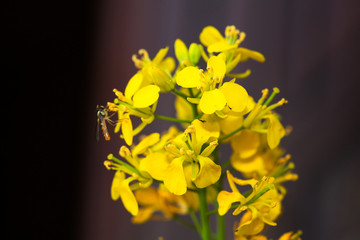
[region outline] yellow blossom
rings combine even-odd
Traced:
[[[138,213],[138,205],[134,195],[131,190],[129,184],[136,179],[134,177],[130,177],[126,179],[125,178],[125,173],[120,171],[116,171],[111,187],[111,196],[114,201],[115,201],[120,197],[125,207],[132,215],[136,216]]]
[[[262,96],[254,106],[245,119],[244,118],[243,124],[244,128],[246,128],[256,132],[262,133],[266,133],[268,146],[272,149],[276,148],[279,144],[281,139],[285,136],[286,132],[285,129],[281,123],[277,114],[272,110],[287,103],[288,100],[282,99],[276,103],[269,105],[273,99],[276,94],[280,92],[278,88],[274,88],[273,94],[269,97],[268,94],[269,92],[267,88],[262,91]],[[266,122],[262,121],[266,119]]]
[[[230,60],[234,62],[227,62],[232,65],[236,65],[239,61],[245,61],[249,58],[253,59],[260,62],[264,62],[265,60],[264,56],[260,53],[255,51],[244,48],[237,48],[245,39],[246,35],[244,32],[241,32],[233,26],[227,26],[225,30],[225,37],[223,37],[219,31],[215,27],[211,26],[206,26],[200,34],[200,42],[205,46],[206,46],[209,53],[230,51],[234,51],[234,58]]]
[[[142,188],[146,188],[150,186],[153,181],[149,174],[141,169],[139,167],[141,159],[136,155],[132,154],[130,150],[126,147],[122,146],[119,153],[122,157],[126,159],[127,163],[117,158],[112,154],[108,155],[108,160],[103,163],[107,169],[116,171],[115,173],[111,188],[111,195],[113,200],[115,201],[121,198],[125,208],[133,215],[136,216],[138,213],[138,204],[134,195],[132,191]]]
[[[185,131],[185,133],[179,135],[170,143],[165,146],[166,151],[171,155],[163,155],[155,153],[152,154],[147,157],[147,164],[150,175],[164,182],[165,187],[172,193],[179,195],[185,194],[188,186],[187,179],[191,179],[194,184],[199,188],[204,188],[214,183],[219,179],[221,172],[221,167],[213,162],[209,157],[209,156],[217,146],[216,138],[220,135],[215,126],[210,126],[198,120],[194,120],[192,124]],[[202,146],[210,140],[210,142],[208,146],[202,150]],[[190,175],[187,175],[185,169],[189,169],[190,165]]]
[[[159,87],[161,92],[166,92],[171,91],[174,87],[174,81],[171,74],[175,67],[175,63],[173,58],[169,57],[164,59],[168,51],[168,47],[159,50],[159,51],[156,55],[152,61],[150,58],[148,52],[144,49],[139,50],[140,59],[135,55],[132,56],[132,59],[136,67],[141,70],[136,74],[142,75],[142,85],[145,86],[150,84],[154,84]]]
[[[274,178],[269,178],[265,177],[259,182],[254,179],[248,180],[243,180],[233,177],[229,171],[227,171],[227,175],[229,184],[231,188],[232,192],[222,191],[218,194],[217,200],[219,204],[219,208],[218,209],[219,215],[224,215],[231,207],[233,203],[239,202],[239,204],[234,211],[232,215],[237,215],[244,211],[251,211],[252,218],[241,226],[243,226],[252,223],[256,218],[260,218],[264,223],[274,226],[277,224],[274,221],[280,213],[280,205],[279,205],[281,198],[279,194],[277,194],[273,184]],[[240,193],[235,184],[242,185],[252,185],[252,191],[250,195],[246,197]],[[240,225],[237,229],[237,232],[240,228]]]
[[[132,222],[138,224],[143,223],[149,220],[168,220],[174,217],[175,214],[183,215],[187,213],[189,206],[184,196],[180,196],[169,193],[161,184],[158,189],[151,187],[144,189],[140,189],[135,192],[135,196],[137,201],[141,206],[137,215],[133,217]]]
[[[207,51],[211,53],[214,52],[220,52],[230,50],[236,48],[245,38],[245,33],[238,30],[233,26],[227,26],[225,32],[225,39],[221,34],[215,27],[211,26],[208,26],[204,28],[200,34],[200,42],[204,45],[208,47]]]
[[[143,77],[140,75],[135,75],[131,80],[125,90],[125,95],[121,92],[116,89],[113,90],[117,97],[114,101],[114,103],[108,103],[109,109],[112,111],[118,111],[118,120],[114,130],[116,134],[121,128],[122,136],[127,144],[131,147],[133,140],[133,136],[139,133],[147,124],[151,123],[154,119],[154,112],[159,95],[159,87],[152,85],[148,85],[140,89],[136,88],[140,85],[135,81],[139,81]],[[132,115],[141,118],[142,122],[134,131],[132,123],[130,116]],[[154,104],[152,110],[149,106]]]
[[[195,104],[198,104],[201,111],[206,114],[211,114],[223,110],[226,105],[234,112],[241,112],[246,108],[248,100],[248,95],[246,90],[241,86],[233,81],[222,83],[225,75],[226,67],[223,56],[219,55],[210,57],[207,64],[207,71],[204,72],[196,67],[190,66],[183,69],[176,76],[176,81],[178,85],[184,88],[195,88],[200,89],[202,93],[200,97],[196,98],[188,98],[189,101]]]

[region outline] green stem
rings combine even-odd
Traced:
[[[187,100],[188,96],[175,88],[171,91],[174,93],[174,94],[183,98],[186,100]]]
[[[225,224],[225,215],[221,216],[218,213],[217,216],[217,240],[225,240],[226,238],[226,233],[225,229],[226,231]]]
[[[271,176],[275,178],[276,178],[284,174],[293,169],[294,169],[295,166],[292,162],[290,163],[284,168],[277,172],[273,175]]]
[[[182,123],[191,123],[191,120],[179,119],[171,117],[160,115],[158,114],[154,114],[154,116],[155,118],[168,121]]]
[[[201,188],[203,189],[199,189],[199,195],[198,193],[200,205],[201,229],[201,235],[203,240],[210,240],[211,236],[209,218],[207,213],[208,211],[208,206],[206,198],[206,188]]]
[[[241,126],[241,127],[237,129],[229,134],[218,139],[218,141],[219,143],[232,136],[240,131],[244,129],[244,126]]]
[[[196,229],[200,236],[202,236],[201,226],[197,217],[193,209],[190,209],[189,212],[189,214],[193,222]]]
[[[194,119],[198,117],[197,105],[189,102],[192,108],[193,114]],[[187,89],[189,90],[189,94],[192,99],[194,96],[193,92],[191,88]]]
[[[174,219],[175,221],[191,229],[196,230],[197,230],[197,226],[181,218],[180,216],[176,215],[175,214]]]

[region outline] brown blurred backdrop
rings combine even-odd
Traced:
[[[130,224],[130,216],[119,201],[114,203],[110,197],[110,185],[114,174],[104,169],[103,162],[108,153],[117,153],[123,141],[113,133],[111,142],[95,142],[95,106],[113,100],[112,88],[123,90],[127,81],[136,71],[130,57],[141,48],[147,49],[152,58],[161,47],[169,46],[172,57],[175,38],[181,38],[187,44],[199,41],[198,36],[204,26],[212,25],[223,31],[226,25],[235,25],[248,36],[242,46],[262,52],[268,60],[264,64],[249,62],[240,67],[239,71],[249,68],[253,71],[248,79],[240,81],[256,99],[263,88],[279,87],[282,96],[289,100],[289,104],[280,109],[284,123],[293,126],[294,132],[281,142],[293,157],[300,179],[296,182],[287,184],[289,193],[284,202],[284,212],[278,222],[278,227],[266,230],[269,236],[276,238],[286,231],[302,229],[305,239],[356,239],[360,214],[359,173],[360,164],[359,141],[359,82],[360,2],[355,0],[299,1],[288,0],[230,1],[201,0],[193,1],[137,0],[131,1],[92,0],[60,2],[12,2],[7,4],[5,44],[6,62],[3,80],[6,84],[3,118],[6,135],[5,151],[2,158],[6,163],[7,187],[7,239],[17,239],[23,233],[27,239],[157,239],[160,235],[167,239],[199,239],[196,234],[173,222],[150,222],[140,226]],[[167,115],[174,115],[172,95],[160,102],[159,111]],[[170,124],[160,121],[145,129],[145,133],[166,130]],[[231,230],[234,218],[228,217],[228,239],[232,239]]]

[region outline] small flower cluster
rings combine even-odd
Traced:
[[[233,215],[239,216],[239,222],[234,225],[234,238],[240,240],[268,239],[260,233],[267,226],[276,226],[276,221],[282,210],[282,202],[287,192],[284,182],[297,180],[298,176],[292,172],[295,164],[290,161],[291,157],[280,145],[281,140],[290,133],[290,129],[283,126],[275,109],[287,103],[285,99],[273,102],[279,91],[278,87],[270,91],[264,88],[256,101],[238,81],[251,75],[250,69],[240,74],[232,72],[236,66],[249,59],[264,63],[265,58],[261,53],[241,47],[246,35],[233,26],[226,27],[224,37],[215,27],[207,26],[201,32],[199,38],[201,44],[191,43],[188,48],[182,40],[177,39],[174,44],[176,59],[167,56],[169,47],[161,49],[152,60],[147,51],[142,49],[132,59],[138,71],[129,81],[124,92],[114,89],[116,97],[113,102],[109,102],[103,112],[102,125],[104,130],[106,120],[115,122],[115,134],[121,131],[120,136],[128,146],[122,146],[119,152],[120,158],[110,154],[105,162],[106,168],[113,171],[115,175],[111,187],[111,196],[113,200],[121,199],[126,210],[131,213],[133,223],[143,223],[149,220],[176,220],[198,231],[202,239],[211,239],[214,235],[209,224],[209,216],[217,216],[218,224],[217,239],[225,239],[225,215],[231,210]],[[167,93],[175,94],[176,117],[164,116],[156,113],[157,104],[161,99],[161,95]],[[174,126],[162,133],[153,133],[147,136],[141,136],[136,144],[134,138],[149,124],[153,123],[155,119],[174,122]],[[229,144],[232,150],[231,157],[227,159],[220,159],[221,147],[225,144]],[[279,240],[300,239],[301,231],[285,233]],[[189,214],[193,223],[186,221],[180,217]],[[135,128],[132,121],[134,117],[141,119]],[[113,115],[117,115],[116,121],[109,118]]]

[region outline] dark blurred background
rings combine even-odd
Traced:
[[[7,133],[2,160],[6,162],[7,188],[6,239],[62,239],[157,239],[160,235],[167,239],[199,239],[196,234],[173,222],[151,222],[138,226],[130,224],[130,216],[119,201],[114,203],[109,196],[113,173],[106,170],[103,163],[108,153],[117,153],[123,142],[113,133],[111,142],[95,142],[95,106],[113,100],[112,88],[123,90],[127,81],[136,71],[130,57],[141,48],[147,49],[152,58],[161,47],[170,46],[170,55],[174,56],[173,45],[176,38],[181,38],[187,44],[199,41],[198,36],[204,26],[213,25],[222,32],[226,25],[235,25],[248,36],[242,46],[264,53],[267,60],[264,64],[249,61],[237,70],[241,71],[250,68],[253,73],[248,79],[241,81],[251,95],[258,99],[262,88],[280,87],[281,96],[289,100],[289,104],[280,109],[284,123],[294,127],[292,135],[283,140],[282,144],[293,157],[300,179],[296,182],[287,184],[289,194],[284,201],[284,212],[275,228],[267,228],[268,236],[276,238],[286,231],[302,229],[304,233],[303,239],[356,239],[358,235],[360,210],[359,175],[360,164],[359,141],[359,112],[360,0],[344,0],[294,1],[290,0],[236,1],[167,1],[163,0],[139,1],[90,0],[86,1],[13,1],[5,4],[5,73],[1,79],[5,85],[3,111],[3,127]],[[159,111],[167,115],[174,115],[172,98],[160,103]],[[144,131],[166,130],[169,125],[160,121]],[[231,231],[233,218],[228,217],[228,239],[232,239]]]

